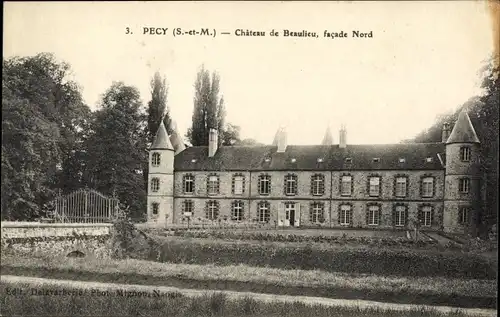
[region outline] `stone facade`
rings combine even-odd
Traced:
[[[474,224],[478,210],[481,182],[479,176],[480,164],[478,156],[479,142],[467,114],[462,112],[450,135],[448,130],[443,134],[443,143],[375,145],[324,144],[320,146],[287,146],[286,130],[279,128],[272,146],[252,147],[223,147],[217,150],[216,136],[212,137],[208,147],[191,147],[175,153],[166,136],[150,150],[150,187],[153,178],[160,179],[160,190],[155,192],[148,188],[148,219],[155,225],[197,224],[246,226],[254,224],[278,227],[284,226],[305,227],[354,227],[378,229],[405,229],[418,225],[423,230],[462,231]],[[158,167],[152,166],[152,152],[162,155],[162,163],[171,164]],[[268,192],[261,192],[260,178],[265,176],[268,180]],[[151,215],[151,205],[158,202],[161,207],[159,214]],[[350,190],[342,187],[342,178],[350,178]],[[346,129],[342,129],[340,139],[345,140]],[[242,179],[243,184],[236,185],[236,177]],[[166,133],[160,125],[159,135]]]

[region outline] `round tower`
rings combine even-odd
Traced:
[[[444,201],[443,224],[444,231],[464,233],[474,233],[477,228],[480,210],[480,163],[479,156],[480,142],[468,115],[465,110],[460,113],[451,133],[446,141],[446,161],[445,182]]]
[[[147,200],[147,214],[148,224],[153,227],[164,227],[169,224],[173,223],[173,215],[174,202],[173,198],[174,186],[174,149],[168,136],[166,129],[162,120],[156,135],[150,148],[149,155],[148,193]]]

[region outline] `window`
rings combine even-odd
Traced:
[[[430,162],[428,163],[433,162],[433,158],[431,157],[427,157],[426,160],[426,162]]]
[[[160,164],[160,154],[156,152],[152,154],[152,160],[151,162],[153,167],[158,167]]]
[[[206,207],[206,218],[210,220],[215,220],[218,218],[219,210],[219,205],[217,201],[208,201]]]
[[[313,223],[323,223],[325,219],[324,218],[324,204],[319,202],[313,202],[315,203],[311,203],[310,218],[310,222]]]
[[[289,174],[285,176],[285,195],[296,195],[297,193],[297,176],[293,174]]]
[[[325,188],[325,180],[324,175],[320,174],[316,174],[311,177],[311,194],[313,195],[320,196],[324,194]]]
[[[345,162],[348,163],[352,163],[352,158],[345,158]]]
[[[369,196],[379,196],[380,192],[380,177],[370,177],[369,182]]]
[[[159,203],[155,202],[154,203],[153,202],[151,206],[152,208],[152,214],[154,215],[158,215],[159,211]]]
[[[459,212],[459,224],[463,224],[462,225],[469,223],[470,208],[463,206],[465,207],[460,207]]]
[[[421,192],[422,197],[432,197],[434,194],[434,178],[432,177],[424,177],[422,180],[422,194]]]
[[[352,193],[352,176],[342,176],[341,181],[341,195],[344,196],[350,196]]]
[[[216,175],[210,175],[208,176],[207,187],[207,191],[208,195],[215,195],[219,193],[219,177]]]
[[[351,223],[352,216],[351,213],[351,206],[349,205],[342,205],[340,206],[339,223],[342,225],[350,225]]]
[[[367,224],[370,225],[379,225],[380,221],[380,207],[376,205],[370,205],[369,207],[368,205]]]
[[[376,163],[380,162],[380,158],[373,158],[373,162]]]
[[[462,178],[460,179],[459,180],[459,191],[462,193],[467,193],[469,192],[470,184],[470,179],[468,178]]]
[[[427,227],[431,226],[432,222],[432,207],[430,206],[422,206],[419,215],[419,220],[421,225]]]
[[[399,163],[405,163],[406,161],[406,159],[401,157],[400,159],[399,157]]]
[[[461,161],[467,162],[470,161],[471,157],[471,149],[468,147],[461,147],[460,150],[460,157]]]
[[[183,176],[183,183],[184,193],[189,194],[195,193],[194,192],[194,176],[190,174],[188,174]]]
[[[394,216],[394,224],[396,227],[400,227],[405,226],[406,220],[406,207],[402,205],[399,205],[395,207]]]
[[[232,204],[232,215],[231,219],[236,221],[240,221],[243,220],[243,202],[241,201],[234,201]]]
[[[160,182],[159,178],[152,178],[151,181],[151,188],[152,192],[158,192],[160,187]]]
[[[244,176],[240,174],[237,174],[233,176],[232,181],[232,190],[233,194],[238,195],[239,195],[243,194],[244,190]]]
[[[194,208],[193,207],[193,201],[189,200],[185,200],[184,202],[183,200],[182,210],[183,208],[183,213],[193,213]]]
[[[260,222],[269,222],[270,220],[270,212],[269,203],[265,202],[260,202],[258,205],[257,216],[257,220]]]
[[[403,176],[399,177],[396,177],[395,190],[395,196],[398,197],[405,197],[407,194],[407,178]]]
[[[271,176],[269,175],[260,175],[259,178],[259,194],[262,195],[266,195],[270,194],[271,188]]]

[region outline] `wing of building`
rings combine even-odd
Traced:
[[[224,224],[247,226],[252,224],[275,227],[349,227],[406,229],[415,225],[428,230],[462,231],[475,222],[478,206],[480,180],[478,155],[479,141],[467,113],[462,112],[451,132],[446,124],[443,128],[443,141],[438,143],[367,145],[347,144],[347,130],[343,126],[339,133],[339,143],[334,145],[328,128],[321,145],[301,146],[287,144],[286,128],[279,128],[271,146],[231,146],[217,147],[217,130],[210,130],[209,146],[186,148],[176,132],[168,139],[164,125],[160,126],[157,137],[150,150],[150,167],[148,197],[148,223],[152,226],[191,224],[219,225]]]

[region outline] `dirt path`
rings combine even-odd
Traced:
[[[497,316],[496,310],[492,309],[458,309],[455,307],[400,304],[387,303],[363,300],[347,300],[316,297],[277,295],[263,294],[246,292],[224,291],[219,291],[192,289],[183,289],[174,287],[119,284],[62,280],[6,275],[1,275],[0,281],[7,284],[20,283],[24,283],[32,285],[49,285],[61,287],[72,288],[93,289],[105,291],[106,290],[120,290],[144,292],[150,293],[154,291],[164,293],[179,292],[186,296],[193,297],[215,292],[223,292],[231,299],[241,299],[248,296],[260,301],[270,302],[274,301],[289,302],[299,301],[306,304],[320,304],[328,306],[356,306],[360,308],[375,308],[395,310],[399,311],[420,308],[433,309],[443,313],[452,312],[459,310],[470,316]]]

